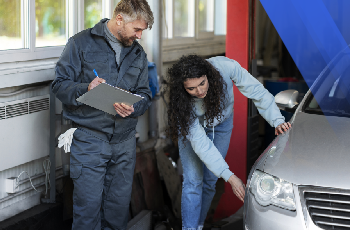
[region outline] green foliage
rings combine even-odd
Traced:
[[[101,20],[102,10],[102,0],[85,0],[84,3],[84,19],[85,17],[84,23],[84,27],[85,29],[93,27],[96,24]]]
[[[49,35],[50,36],[59,36],[65,34],[66,26],[66,9],[65,0],[35,0],[36,28],[36,35],[40,37]],[[13,37],[21,37],[21,23],[23,23],[21,19],[21,0],[0,0],[0,36]],[[102,12],[102,0],[85,0],[84,3],[85,7],[84,12],[84,22],[85,28],[90,28],[100,21]],[[120,0],[114,0],[115,4]]]
[[[60,35],[65,34],[65,30],[66,12],[65,0],[36,0],[35,3],[36,22],[37,26],[36,33],[39,37],[46,35],[56,36]]]
[[[174,36],[184,36],[184,37],[188,36],[188,4],[187,0],[175,0],[174,4],[175,8],[174,13]]]
[[[36,18],[36,27],[37,36],[44,36],[42,35],[50,34],[54,36],[61,35],[65,33],[65,15],[66,11],[65,0],[35,0]],[[0,36],[15,37],[21,37],[21,0],[0,0]]]
[[[19,37],[20,37],[21,33],[21,0],[0,0],[0,36]]]

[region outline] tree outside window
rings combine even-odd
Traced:
[[[102,0],[84,0],[84,27],[85,29],[94,27],[102,18]]]
[[[24,48],[24,43],[22,39],[23,34],[21,32],[21,0],[0,0],[0,50],[19,49]]]
[[[61,45],[65,45],[66,41],[66,9],[65,0],[36,0],[35,3],[36,25],[36,47],[57,46]]]

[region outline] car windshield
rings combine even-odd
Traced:
[[[316,85],[313,89],[306,101],[304,108],[304,112],[309,113],[313,113],[320,114],[328,116],[343,116],[350,117],[350,95],[349,91],[350,87],[350,63],[347,62],[349,54],[345,54],[340,56],[332,63],[327,68],[320,77],[320,81],[316,83]]]

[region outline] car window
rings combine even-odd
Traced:
[[[325,115],[330,116],[345,116],[350,117],[350,95],[349,91],[350,87],[350,67],[349,63],[344,68],[344,63],[340,66],[334,66],[326,70],[320,80],[314,88],[306,101],[304,108],[304,112],[309,113],[313,113]]]

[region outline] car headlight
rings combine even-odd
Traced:
[[[290,210],[296,210],[295,205],[293,189],[293,185],[290,183],[277,177],[264,173],[258,170],[257,169],[254,173],[250,182],[250,191],[254,196],[256,200],[259,204],[263,206],[267,206],[271,204],[276,206]]]

